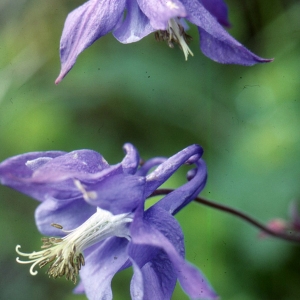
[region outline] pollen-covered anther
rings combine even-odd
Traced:
[[[85,265],[85,261],[82,253],[83,250],[96,243],[112,236],[124,237],[125,238],[130,239],[129,224],[133,219],[133,214],[129,213],[114,215],[108,211],[98,208],[92,216],[76,229],[67,231],[62,229],[64,227],[56,223],[50,224],[54,227],[59,229],[65,233],[69,233],[65,237],[61,238],[51,237],[43,237],[41,240],[42,242],[41,251],[29,253],[24,253],[19,250],[21,246],[17,244],[16,251],[20,256],[28,257],[28,261],[22,261],[17,257],[17,262],[23,264],[32,264],[30,268],[30,274],[35,276],[38,272],[34,269],[37,265],[42,268],[49,264],[49,268],[46,273],[51,277],[56,278],[65,276],[66,280],[71,280],[75,284],[81,267]]]
[[[182,50],[184,52],[185,60],[187,60],[189,54],[193,56],[193,54],[187,44],[188,43],[192,40],[191,36],[185,33],[184,27],[179,23],[179,19],[175,18],[177,19],[170,19],[168,22],[168,26],[167,30],[160,30],[156,32],[155,33],[155,39],[158,41],[167,41],[168,45],[170,48],[174,48],[174,43],[178,44],[179,46]]]
[[[44,237],[42,240],[43,244],[41,248],[48,248],[42,251],[36,252],[29,254],[19,251],[20,245],[16,246],[16,251],[19,255],[28,257],[30,261],[21,261],[19,257],[15,260],[19,263],[23,264],[32,263],[30,270],[30,275],[35,275],[39,272],[33,270],[37,264],[40,268],[46,267],[44,266],[49,265],[49,268],[46,273],[51,277],[56,278],[65,276],[67,280],[72,280],[75,285],[77,280],[77,276],[81,268],[85,263],[82,253],[76,251],[76,246],[73,244],[71,248],[68,244],[64,243],[64,239],[60,238],[50,237],[51,238]]]

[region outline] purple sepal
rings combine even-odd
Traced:
[[[85,252],[85,266],[81,269],[80,274],[81,279],[84,286],[85,293],[89,300],[95,300],[104,299],[108,300],[112,299],[111,280],[128,259],[128,257],[126,249],[129,241],[123,238],[112,237],[89,248],[89,251]]]
[[[205,8],[214,16],[221,25],[228,27],[230,26],[230,23],[228,19],[228,9],[226,3],[222,0],[200,0],[200,1]]]
[[[203,53],[214,61],[225,64],[237,64],[249,66],[259,63],[272,61],[272,59],[265,59],[256,55],[247,49],[232,37],[228,33],[219,23],[203,6],[198,0],[181,0],[188,12],[186,19],[197,26],[200,34],[200,47]]]
[[[170,280],[172,276],[168,277],[166,273],[171,272],[172,268],[174,273],[178,279],[183,289],[191,298],[198,299],[218,299],[217,295],[202,274],[195,268],[184,261],[183,235],[179,225],[172,215],[162,209],[154,206],[151,210],[145,212],[144,218],[142,209],[138,209],[133,222],[131,226],[132,248],[129,252],[132,258],[136,263],[137,274],[135,279],[139,284],[132,282],[133,292],[140,291],[147,295],[148,292],[147,287],[151,279],[150,287],[160,281],[158,280],[164,280],[161,284],[165,290],[163,299],[170,299],[165,295],[171,294],[175,286],[174,280]],[[134,251],[135,245],[140,246],[149,246],[152,251],[148,251],[149,261],[147,262],[144,251]],[[149,273],[147,269],[143,273],[143,267],[150,263],[155,268],[154,272]]]
[[[85,3],[70,13],[66,19],[60,43],[61,72],[55,82],[57,84],[62,80],[71,69],[75,63],[78,55],[98,39],[114,29],[122,17],[125,7],[126,0],[90,0]]]

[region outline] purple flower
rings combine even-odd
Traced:
[[[79,54],[101,37],[112,31],[116,39],[122,43],[130,43],[138,41],[149,34],[155,31],[155,37],[159,40],[166,40],[171,48],[176,42],[183,51],[186,59],[189,54],[193,55],[187,44],[191,37],[184,32],[187,27],[185,20],[195,24],[198,28],[200,36],[200,47],[203,53],[213,60],[222,63],[239,64],[248,66],[262,62],[269,62],[273,60],[260,58],[248,50],[227,33],[221,25],[229,26],[226,4],[221,0],[107,0],[89,0],[69,14],[65,23],[60,43],[61,72],[55,82],[57,84],[62,80],[74,65]]]
[[[35,266],[43,267],[49,264],[48,275],[55,278],[64,276],[75,283],[79,272],[81,280],[74,292],[85,292],[89,299],[112,299],[111,280],[116,273],[132,265],[134,272],[130,287],[132,299],[170,299],[178,279],[184,291],[193,299],[216,299],[217,296],[205,278],[199,271],[184,260],[185,251],[182,230],[173,215],[195,198],[205,185],[207,173],[205,164],[201,157],[203,152],[201,147],[197,145],[189,146],[168,159],[158,157],[150,159],[141,166],[138,151],[130,144],[124,144],[126,154],[122,162],[115,165],[109,165],[101,155],[91,150],[79,150],[68,153],[55,151],[29,153],[9,158],[0,164],[0,179],[2,184],[7,185],[36,199],[41,202],[35,213],[37,227],[42,234],[55,237],[43,237],[43,250],[28,254],[20,251],[19,244],[16,249],[18,255],[27,257],[27,262],[17,258],[18,263],[31,263],[30,274],[36,275]],[[195,164],[196,168],[190,171],[188,182],[164,197],[149,209],[144,210],[145,200],[184,163]]]

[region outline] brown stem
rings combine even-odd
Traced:
[[[258,228],[268,234],[274,237],[288,241],[300,243],[300,238],[299,236],[291,235],[283,233],[276,232],[268,228],[268,227],[261,223],[244,213],[237,210],[238,209],[231,208],[226,206],[206,199],[202,197],[198,197],[193,200],[204,205],[223,211],[236,216],[240,218]],[[150,197],[161,195],[166,195],[174,191],[173,189],[158,189],[149,196]]]

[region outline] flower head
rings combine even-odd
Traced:
[[[130,43],[138,41],[154,31],[157,40],[165,40],[171,48],[176,44],[183,50],[186,60],[189,54],[193,55],[187,44],[192,38],[184,32],[187,28],[185,20],[197,26],[200,36],[200,47],[203,53],[214,61],[222,63],[239,64],[248,66],[262,62],[268,62],[273,60],[260,58],[248,50],[227,33],[221,25],[228,26],[229,24],[226,4],[221,0],[111,0],[107,1],[101,0],[89,0],[69,14],[65,23],[60,43],[61,72],[55,82],[57,84],[62,80],[74,65],[79,54],[97,40],[111,31],[116,39],[122,43]]]
[[[75,282],[79,273],[81,280],[75,291],[85,292],[89,299],[112,299],[111,280],[116,273],[132,265],[134,272],[130,287],[132,299],[170,299],[178,279],[184,291],[193,299],[216,299],[216,294],[202,274],[184,260],[184,249],[183,234],[179,225],[173,215],[195,198],[205,185],[206,179],[206,166],[201,158],[202,148],[197,145],[189,146],[168,159],[159,157],[148,160],[141,166],[137,150],[130,144],[124,144],[126,155],[120,164],[109,165],[100,154],[90,150],[79,150],[68,153],[55,151],[29,153],[10,158],[0,164],[0,179],[2,184],[7,185],[32,197],[41,202],[36,211],[35,215],[37,226],[41,233],[49,237],[42,238],[42,251],[26,253],[20,251],[20,245],[16,249],[17,253],[29,260],[18,258],[18,262],[31,264],[30,273],[36,275],[35,267],[49,267],[47,273],[51,277],[65,277]],[[145,200],[184,163],[195,164],[196,168],[189,173],[189,181],[166,196],[148,209],[144,209]]]

